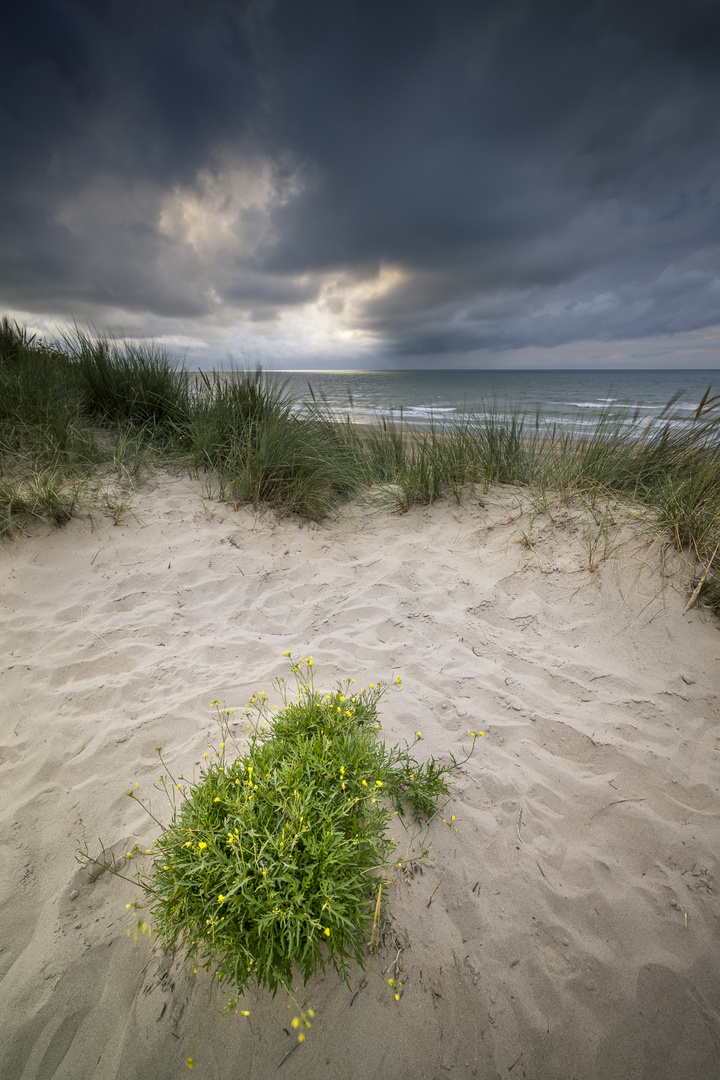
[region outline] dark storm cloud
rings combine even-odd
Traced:
[[[0,136],[8,154],[0,174],[2,281],[3,299],[32,307],[36,291],[42,302],[55,295],[62,311],[88,302],[149,309],[168,314],[198,314],[204,307],[192,288],[201,275],[191,255],[157,229],[161,193],[171,186],[193,183],[199,169],[211,162],[217,149],[228,144],[247,151],[258,106],[258,71],[249,47],[250,12],[227,5],[184,3],[67,3],[47,1],[13,4],[0,37]]]
[[[329,267],[343,262],[383,260],[413,272],[405,290],[367,306],[364,325],[385,337],[397,351],[427,352],[540,342],[552,344],[584,336],[638,335],[719,321],[718,299],[703,279],[686,279],[695,298],[689,301],[684,287],[671,297],[661,275],[702,264],[715,275],[720,237],[718,114],[720,87],[712,42],[720,46],[718,10],[712,6],[571,4],[509,4],[469,7],[460,23],[447,16],[454,6],[421,5],[416,18],[402,5],[392,8],[395,16],[349,29],[339,17],[326,27],[321,53],[334,59],[306,91],[284,105],[284,141],[296,149],[309,148],[317,179],[299,199],[284,208],[280,242],[269,256],[272,265]],[[282,55],[283,68],[301,85],[298,60],[311,45],[298,24],[294,37],[298,51]],[[502,297],[504,315],[464,319],[463,308]],[[577,306],[615,289],[620,293],[600,317]],[[316,129],[311,120],[326,99],[326,123]],[[544,310],[549,303],[561,309],[550,316]]]
[[[674,333],[720,323],[720,195],[720,10],[714,2],[658,3],[459,2],[430,0],[244,3],[182,2],[46,3],[15,4],[0,40],[0,135],[8,153],[0,177],[0,297],[7,306],[72,314],[110,308],[170,318],[206,318],[233,311],[263,319],[326,294],[329,280],[346,283],[327,303],[399,363],[402,357]],[[353,294],[351,285],[374,279],[384,267],[397,272],[392,289]]]

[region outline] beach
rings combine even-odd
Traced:
[[[590,571],[585,521],[579,509],[559,502],[532,520],[523,490],[502,486],[398,514],[362,501],[321,524],[210,500],[200,480],[159,472],[144,484],[123,516],[79,514],[59,530],[36,522],[1,550],[2,725],[0,733],[0,1077],[4,1080],[168,1080],[185,1074],[188,1057],[201,1078],[356,1078],[525,1077],[529,1080],[698,1080],[719,1075],[720,993],[717,843],[720,820],[720,622],[699,603],[685,611],[691,590],[681,555],[629,523]],[[176,774],[197,775],[220,735],[210,701],[235,709],[231,733],[239,751],[245,746],[244,705],[261,688],[275,701],[272,680],[287,673],[283,650],[313,656],[318,687],[350,676],[360,685],[401,677],[404,690],[387,692],[379,709],[388,745],[422,736],[419,754],[463,758],[471,729],[485,732],[454,784],[454,799],[429,827],[430,858],[399,870],[386,896],[381,947],[345,984],[331,971],[296,990],[299,1003],[315,1012],[314,1026],[301,1046],[290,1028],[294,1007],[284,994],[255,990],[243,999],[250,1016],[220,1014],[226,996],[209,997],[209,980],[132,930],[138,887],[105,871],[93,879],[75,857],[80,847],[113,853],[131,876],[127,851],[149,849],[159,829],[126,793],[135,788],[166,823],[170,812],[153,786],[162,772],[156,747]],[[394,834],[401,856],[408,844],[400,824]],[[387,980],[403,984],[397,1002]]]

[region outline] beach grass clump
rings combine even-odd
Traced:
[[[349,424],[337,424],[320,405],[301,413],[285,385],[260,369],[253,371],[220,373],[211,379],[204,375],[199,384],[190,429],[195,467],[213,471],[220,495],[236,504],[249,503],[256,506],[265,503],[288,513],[296,513],[311,520],[321,520],[362,487],[364,474],[356,435]]]
[[[394,483],[406,467],[407,453],[407,440],[402,425],[384,418],[380,424],[369,427],[364,433],[362,441],[362,452],[366,473],[366,482],[369,486],[375,484],[381,485]]]
[[[80,424],[80,404],[73,383],[70,359],[59,350],[43,344],[5,316],[0,321],[0,452],[4,455],[11,454],[30,455],[47,459],[63,453],[68,449]]]
[[[146,435],[161,443],[186,442],[189,419],[189,391],[186,373],[178,367],[166,351],[152,344],[132,341],[117,341],[76,326],[72,332],[65,333],[62,349],[71,362],[71,376],[77,388],[83,414],[107,424],[130,424],[145,431]]]
[[[191,421],[191,437],[196,466],[218,467],[228,462],[236,454],[238,445],[251,445],[257,441],[263,428],[289,419],[293,406],[293,400],[285,384],[259,369],[249,371],[232,370],[208,374],[201,371],[196,382]]]
[[[0,477],[0,536],[13,535],[20,531],[30,518],[38,518],[56,526],[64,525],[70,520],[83,490],[82,480],[71,478],[47,468],[27,472],[19,478]]]
[[[450,764],[417,760],[412,751],[420,736],[410,745],[388,747],[379,737],[378,704],[388,688],[383,682],[357,691],[349,678],[327,694],[314,688],[312,656],[291,665],[298,687],[291,701],[284,680],[276,681],[284,704],[272,711],[263,692],[252,696],[246,715],[249,731],[246,750],[230,755],[229,710],[219,710],[222,741],[194,782],[166,774],[161,783],[172,804],[172,820],[154,843],[154,867],[138,879],[151,913],[153,927],[165,949],[181,947],[189,964],[209,971],[214,982],[230,991],[232,1009],[253,982],[275,993],[282,986],[291,994],[298,974],[304,982],[329,965],[347,981],[351,961],[364,966],[374,916],[379,917],[379,895],[392,867],[400,862],[392,833],[404,828],[401,817],[425,827],[449,799],[451,778],[462,763],[451,756]],[[473,732],[471,754],[478,736]]]

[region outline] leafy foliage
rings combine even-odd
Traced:
[[[289,702],[284,679],[278,683],[285,704],[276,714],[269,710],[264,693],[253,696],[247,715],[250,731],[246,752],[229,757],[228,711],[219,711],[222,744],[196,782],[165,776],[161,784],[170,799],[174,815],[155,843],[153,869],[138,879],[150,908],[154,927],[165,949],[181,945],[189,962],[208,969],[218,984],[231,988],[234,1005],[252,981],[275,992],[281,985],[291,992],[296,966],[304,981],[329,965],[346,978],[351,960],[363,965],[379,888],[392,864],[398,862],[395,843],[387,829],[397,815],[406,816],[420,826],[432,819],[450,795],[449,781],[461,762],[417,761],[408,745],[389,748],[378,737],[377,705],[387,688],[385,683],[355,692],[350,679],[325,695],[314,688],[312,657],[292,667],[297,679],[297,698]]]

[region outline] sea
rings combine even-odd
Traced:
[[[720,393],[720,370],[663,370],[549,370],[446,370],[278,371],[274,373],[298,399],[300,410],[315,400],[339,419],[347,417],[354,423],[377,423],[393,421],[421,427],[431,423],[458,420],[470,414],[511,413],[524,415],[526,429],[590,432],[601,417],[621,426],[634,427],[662,416],[681,426],[691,422],[709,386],[709,398]],[[716,418],[720,412],[720,398],[712,412]]]

